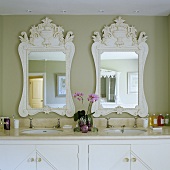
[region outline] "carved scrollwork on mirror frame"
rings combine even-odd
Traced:
[[[108,53],[115,52],[132,52],[137,54],[138,64],[138,83],[137,104],[132,107],[126,107],[126,103],[125,105],[120,103],[109,108],[104,108],[101,101],[100,100],[94,103],[92,107],[92,112],[95,112],[94,117],[98,117],[101,115],[105,116],[111,113],[116,112],[117,114],[121,114],[124,112],[128,113],[135,116],[138,115],[141,117],[144,117],[148,115],[148,108],[147,103],[145,97],[143,86],[143,78],[145,62],[148,54],[148,46],[146,42],[147,39],[146,32],[141,32],[138,37],[136,28],[125,23],[125,19],[124,21],[120,16],[109,26],[105,26],[102,31],[102,37],[99,32],[94,32],[94,36],[92,36],[94,43],[93,43],[91,48],[96,70],[96,91],[95,93],[99,95],[101,99],[101,88],[100,69],[104,67],[102,66],[101,62],[102,62],[101,56],[105,53],[110,52]],[[113,70],[119,71],[121,70],[117,70],[113,68]],[[120,92],[121,92],[122,88],[119,88]],[[104,68],[107,69],[111,69],[109,68]],[[122,76],[122,72],[121,75],[119,76]]]
[[[23,87],[22,94],[18,110],[21,117],[25,117],[29,115],[34,115],[40,112],[43,112],[49,114],[50,112],[54,112],[60,115],[65,115],[69,117],[73,116],[74,112],[75,112],[75,108],[72,97],[70,87],[70,74],[72,61],[75,51],[75,47],[73,43],[74,36],[72,31],[67,32],[65,38],[63,34],[65,30],[61,26],[57,26],[51,22],[53,21],[46,17],[41,23],[36,26],[32,26],[30,30],[30,35],[28,36],[26,32],[22,32],[20,38],[21,43],[19,44],[18,51],[20,56],[23,72]],[[62,53],[64,56],[65,77],[64,82],[65,83],[63,87],[65,91],[65,96],[64,103],[61,108],[56,105],[59,103],[51,104],[43,104],[42,107],[31,107],[29,101],[29,80],[29,55],[35,52],[40,52],[41,54],[45,53],[44,56],[52,52],[58,53]],[[56,86],[56,76],[53,72],[53,77],[54,85],[52,86]],[[54,98],[55,96],[55,91],[56,87],[53,87]],[[51,107],[51,105],[55,105],[55,107]],[[44,59],[44,63],[45,61],[48,59]],[[61,101],[61,97],[59,97]],[[54,57],[53,60],[54,62]]]

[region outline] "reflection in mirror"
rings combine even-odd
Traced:
[[[31,108],[42,108],[46,106],[48,106],[54,108],[61,108],[65,106],[66,104],[66,95],[59,96],[57,92],[57,83],[58,83],[57,79],[57,75],[61,74],[62,73],[64,75],[66,71],[66,65],[65,54],[62,52],[31,52],[28,56],[29,63],[28,61],[29,68],[28,66],[29,72],[29,104]],[[64,85],[65,92],[66,92],[66,89]],[[65,82],[62,84],[65,85]]]
[[[94,32],[92,48],[92,53],[94,60],[96,71],[96,89],[95,93],[100,96],[100,100],[94,103],[92,107],[92,112],[95,112],[94,116],[99,118],[100,114],[104,116],[114,112],[118,114],[122,114],[123,112],[128,113],[135,116],[138,115],[141,117],[144,117],[148,115],[148,108],[144,93],[143,82],[144,67],[148,52],[148,46],[146,42],[147,38],[145,32],[141,32],[137,37],[137,29],[133,26],[129,26],[120,16],[109,26],[105,26],[102,30],[102,35],[98,32]]]
[[[101,101],[100,99],[103,108],[114,108],[118,106],[120,106],[126,108],[135,108],[136,105],[138,105],[138,55],[134,52],[103,52],[101,55],[101,67],[101,76]],[[135,73],[135,77],[131,77],[127,76],[131,73]],[[128,91],[130,90],[127,90],[132,88],[136,88],[134,92]]]
[[[60,115],[65,115],[69,117],[72,117],[75,111],[75,107],[74,105],[70,87],[70,75],[72,60],[74,55],[75,49],[73,42],[74,36],[71,31],[67,32],[65,38],[63,34],[64,30],[61,26],[57,26],[48,18],[46,18],[41,21],[43,22],[36,26],[32,26],[30,30],[30,34],[29,38],[26,32],[22,32],[20,38],[21,42],[19,45],[18,49],[22,65],[23,73],[23,89],[21,98],[18,110],[21,117],[25,117],[29,115],[34,115],[40,112],[48,113],[52,112],[56,113]]]

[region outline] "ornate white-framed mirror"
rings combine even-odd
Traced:
[[[66,36],[63,36],[64,30],[61,26],[57,26],[51,22],[53,21],[47,17],[41,21],[43,22],[36,26],[32,26],[30,30],[30,34],[28,37],[26,32],[22,32],[20,38],[21,42],[19,45],[18,49],[22,65],[23,73],[23,89],[21,99],[18,110],[21,117],[25,117],[29,115],[34,115],[40,112],[49,113],[54,112],[60,115],[65,115],[69,117],[73,116],[75,111],[75,107],[73,101],[70,88],[70,73],[71,69],[72,61],[75,51],[75,47],[73,43],[74,36],[71,31],[67,32]]]
[[[96,71],[96,94],[100,95],[100,100],[94,103],[92,107],[92,112],[95,112],[94,116],[98,117],[102,115],[104,116],[114,112],[121,114],[125,112],[135,116],[138,115],[141,117],[144,117],[148,115],[148,108],[147,103],[145,97],[143,85],[143,78],[145,62],[148,54],[148,46],[146,42],[147,39],[146,32],[141,32],[138,37],[136,28],[125,23],[125,21],[120,16],[109,26],[105,26],[102,31],[102,37],[99,32],[94,32],[92,48],[92,53],[94,60]],[[107,71],[107,80],[103,80],[102,72],[101,69]],[[113,76],[113,74],[118,75],[120,76]],[[108,71],[111,73],[109,75]]]

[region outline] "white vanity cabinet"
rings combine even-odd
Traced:
[[[1,151],[0,158],[0,170],[69,170],[78,170],[78,145],[0,145],[0,153]]]
[[[26,168],[32,170],[36,170],[36,167],[34,162],[36,158],[36,150],[34,145],[0,145],[0,170],[26,170]]]
[[[135,145],[89,145],[89,170],[158,170],[163,169],[161,170],[166,170],[170,169],[170,165],[169,161],[170,155],[170,144],[147,144],[145,145],[141,144],[137,145],[133,144]]]
[[[144,170],[170,170],[170,162],[169,164],[170,156],[170,144],[164,143],[166,144],[161,143],[161,142],[158,144],[154,144],[154,141],[153,144],[141,144],[131,145],[131,161],[132,159],[131,168],[133,170],[139,169]]]
[[[86,136],[82,137],[68,137],[61,137],[50,140],[45,137],[41,139],[35,140],[11,140],[6,139],[4,140],[0,140],[0,170],[170,170],[170,165],[169,161],[170,157],[170,139],[158,139],[141,139],[143,138],[134,139],[136,137],[132,137],[133,139],[114,139],[110,139],[110,137],[92,137]]]
[[[130,158],[130,154],[129,149],[130,151],[130,145],[89,145],[89,170],[130,170],[130,166],[129,162]]]
[[[40,159],[40,162],[37,163],[37,170],[76,170],[80,169],[78,167],[78,145],[37,145],[36,150],[37,148],[37,155]]]

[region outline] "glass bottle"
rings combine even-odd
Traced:
[[[164,126],[164,116],[161,114],[159,114],[158,119],[158,126]]]
[[[1,117],[0,124],[0,131],[2,131],[4,127],[3,121]]]
[[[153,126],[153,115],[150,114],[149,117],[149,127],[152,126]]]
[[[170,124],[170,119],[169,114],[166,114],[165,117],[165,126],[169,126]]]
[[[157,127],[158,126],[157,121],[157,117],[154,113],[152,116],[152,125],[153,127]]]
[[[86,123],[88,126],[88,130],[91,131],[91,129],[93,126],[93,118],[91,114],[88,114],[84,117],[86,117]]]

